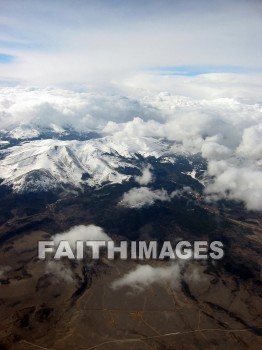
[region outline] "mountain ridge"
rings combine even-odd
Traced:
[[[75,140],[63,140],[51,139],[22,141],[17,145],[0,150],[0,170],[3,185],[11,186],[15,192],[32,192],[41,190],[46,191],[59,188],[68,184],[72,188],[82,188],[83,186],[96,187],[107,183],[114,184],[129,180],[132,176],[141,174],[142,170],[147,163],[146,159],[152,157],[156,159],[160,162],[174,164],[178,155],[185,157],[190,156],[180,144],[172,143],[163,139],[150,137],[139,137],[122,140],[110,136],[106,136],[83,141]]]

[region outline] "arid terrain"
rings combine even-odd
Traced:
[[[261,217],[256,213],[225,211],[222,216],[217,207],[203,205],[199,197],[197,205],[205,211],[206,218],[216,219],[218,226],[199,234],[198,238],[219,237],[225,243],[225,257],[215,264],[209,261],[180,263],[179,275],[167,281],[158,281],[143,287],[130,284],[119,288],[113,288],[113,283],[140,265],[150,265],[154,268],[170,266],[175,263],[168,261],[109,261],[104,257],[99,260],[70,261],[66,259],[58,262],[42,261],[37,258],[37,241],[48,239],[56,232],[60,232],[76,224],[100,223],[102,214],[105,226],[119,214],[118,206],[104,207],[104,216],[101,212],[96,214],[87,208],[91,197],[73,199],[65,199],[47,205],[46,209],[32,215],[20,214],[26,209],[22,207],[18,219],[16,215],[1,227],[1,245],[0,266],[7,266],[2,273],[0,286],[1,292],[0,306],[1,310],[1,349],[39,349],[60,350],[64,349],[81,350],[104,349],[258,349],[261,345],[261,295],[262,289],[259,268],[261,264]],[[171,241],[181,236],[185,239],[193,239],[196,234],[175,219],[169,221],[168,229],[162,224],[157,228]],[[146,221],[138,223],[136,238],[150,239],[155,231],[154,216],[149,208],[143,212]],[[128,221],[130,217],[138,222],[141,212],[130,209],[125,212],[122,208],[121,218]],[[116,239],[125,237],[125,232],[116,230],[112,224],[111,235]],[[158,207],[159,211],[170,208],[170,203]],[[163,214],[163,223],[166,216],[169,212]],[[106,216],[106,211],[110,211],[110,215]],[[128,231],[126,235],[133,236]]]

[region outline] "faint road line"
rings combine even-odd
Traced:
[[[181,332],[175,332],[152,336],[149,337],[139,338],[119,339],[111,340],[101,343],[91,347],[83,349],[84,350],[91,350],[96,349],[104,345],[112,343],[118,343],[133,342],[137,342],[141,341],[142,342],[146,340],[159,338],[168,336],[179,335],[188,334],[198,332],[212,331],[229,332],[242,332],[251,330],[249,329],[230,329],[232,330],[217,329],[213,328],[215,329],[198,329],[189,331]]]
[[[20,343],[24,343],[28,344],[32,346],[38,347],[38,348],[46,350],[50,350],[52,349],[48,348],[32,343],[25,340],[21,340]]]

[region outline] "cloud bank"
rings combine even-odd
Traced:
[[[120,95],[96,92],[78,92],[70,90],[46,88],[47,89],[13,87],[4,87],[0,89],[0,129],[5,128],[12,128],[13,125],[30,125],[32,122],[34,126],[46,127],[50,127],[54,124],[59,127],[73,127],[79,131],[84,131],[93,130],[100,131],[111,123],[115,123],[131,121],[136,116],[141,116],[143,120],[147,120],[153,117],[158,119],[158,111],[153,107],[144,101],[134,98]]]
[[[131,144],[133,148],[147,152],[147,145],[143,140],[148,137],[157,138],[165,138],[172,143],[177,142],[171,148],[171,152],[179,152],[183,154],[201,154],[208,162],[206,193],[210,199],[229,198],[243,201],[248,209],[257,210],[262,210],[261,168],[262,164],[262,104],[259,98],[255,101],[256,91],[250,84],[250,92],[254,92],[253,99],[243,97],[241,93],[232,97],[237,90],[230,90],[229,97],[210,97],[209,90],[202,86],[198,87],[204,98],[193,98],[190,83],[186,96],[176,95],[171,92],[141,91],[134,97],[98,92],[77,92],[59,89],[11,88],[2,88],[0,98],[0,115],[1,129],[11,130],[21,124],[26,124],[33,128],[49,126],[54,124],[58,127],[72,126],[78,130],[95,130],[103,136],[110,135],[113,143],[121,145],[123,150]],[[157,198],[166,200],[167,196],[163,193],[152,193],[148,190],[142,189],[130,193],[125,199],[126,203],[138,205],[142,196],[146,195],[146,200],[149,204]],[[215,87],[223,96],[229,92],[223,89],[227,84],[220,86],[220,75],[212,78],[208,77],[210,90]],[[143,187],[152,181],[151,170],[146,168],[141,176],[136,179]]]

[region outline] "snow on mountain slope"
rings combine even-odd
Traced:
[[[7,136],[8,136],[15,139],[28,139],[38,137],[40,134],[39,130],[28,125],[21,125],[12,129],[8,132],[6,132]]]
[[[41,138],[45,138],[45,134],[47,133],[54,138],[58,135],[65,135],[69,133],[69,130],[66,130],[60,126],[53,123],[50,123],[44,128],[34,122],[30,124],[21,123],[17,125],[12,124],[5,128],[0,130],[0,138],[9,139],[13,139],[17,142],[21,142],[19,141]],[[70,131],[74,131],[74,129],[70,127]]]
[[[0,152],[0,175],[3,180],[2,183],[10,186],[17,192],[29,191],[48,190],[58,188],[65,185],[70,185],[75,188],[80,188],[84,183],[92,187],[101,185],[108,182],[113,183],[120,183],[129,179],[131,175],[121,170],[124,168],[142,168],[144,164],[134,162],[139,154],[145,157],[152,156],[157,158],[166,155],[170,156],[170,145],[158,139],[150,138],[131,138],[124,141],[108,137],[98,139],[93,139],[86,141],[63,141],[50,139],[25,142],[18,146],[11,147]]]

